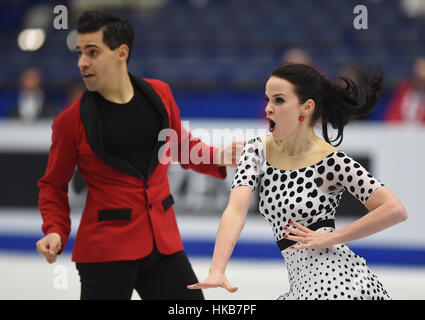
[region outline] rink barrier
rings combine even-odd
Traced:
[[[366,259],[367,263],[371,265],[417,266],[425,266],[425,248],[393,247],[365,246],[352,246],[348,244],[351,250],[358,255]],[[239,241],[236,246],[231,259],[275,260],[282,260],[283,258],[277,245],[273,242],[243,241]],[[40,235],[14,235],[0,234],[0,251],[13,253],[38,254],[36,250],[36,242],[40,239]],[[214,245],[214,240],[198,239],[183,240],[183,242],[186,254],[190,257],[196,257],[211,258],[213,253]],[[64,251],[65,254],[70,254],[74,243],[74,238],[71,236]]]

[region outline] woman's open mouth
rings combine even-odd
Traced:
[[[266,118],[266,119],[269,123],[269,131],[272,132],[274,131],[276,123],[271,119],[270,118]]]

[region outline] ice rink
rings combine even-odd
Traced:
[[[46,300],[72,300],[79,299],[79,278],[75,265],[71,260],[70,248],[53,264],[49,264],[35,250],[35,240],[42,236],[40,229],[41,219],[35,209],[26,212],[1,209],[0,214],[0,232],[2,247],[0,251],[0,300],[31,300],[35,299]],[[205,298],[213,300],[273,300],[290,288],[283,258],[279,260],[279,253],[271,257],[243,257],[240,250],[238,255],[232,257],[227,268],[227,277],[231,284],[239,289],[234,295],[220,288],[204,290]],[[205,251],[211,250],[220,217],[178,216],[180,231],[190,260],[199,280],[204,279],[208,273],[210,257]],[[368,262],[369,267],[375,272],[392,298],[396,299],[425,300],[425,267],[420,262],[416,265],[376,264]],[[254,248],[253,244],[268,244],[274,249],[273,239],[267,224],[262,219],[252,218],[247,221],[239,241],[246,244],[249,239],[252,244],[244,248]],[[71,237],[75,235],[78,224],[78,214],[72,217],[73,224]],[[395,228],[389,232],[393,235],[398,233],[407,234],[401,225],[401,229]],[[385,245],[385,237],[380,240],[383,249]],[[378,243],[376,238],[370,236],[370,241]],[[140,299],[135,291],[132,299]],[[209,246],[208,250],[200,250],[200,247]],[[270,248],[263,245],[258,251]]]
[[[56,263],[50,265],[42,257],[35,254],[23,254],[0,252],[0,259],[1,272],[0,281],[0,299],[5,300],[39,300],[72,300],[79,299],[79,276],[69,254],[60,256]],[[245,259],[232,259],[228,266],[227,275],[231,284],[239,288],[237,292],[232,294],[220,288],[204,290],[205,298],[211,300],[274,300],[283,292],[288,290],[289,286],[286,271],[283,262],[275,261],[261,261]],[[425,299],[425,268],[369,266],[377,275],[393,299],[408,300],[420,300]],[[206,258],[189,257],[193,267],[199,279],[203,279],[207,274],[210,260]],[[132,299],[140,299],[135,291]]]

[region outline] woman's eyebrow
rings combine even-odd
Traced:
[[[278,94],[274,94],[272,97],[280,96],[281,95],[285,96],[285,94],[283,93],[276,93]],[[267,96],[267,93],[265,93],[265,96]]]

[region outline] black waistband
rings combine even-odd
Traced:
[[[335,228],[335,223],[334,219],[329,219],[327,220],[321,220],[306,227],[309,228],[309,229],[315,231],[323,227],[330,227]],[[286,249],[297,242],[290,240],[284,238],[276,242],[280,250],[281,251]]]

